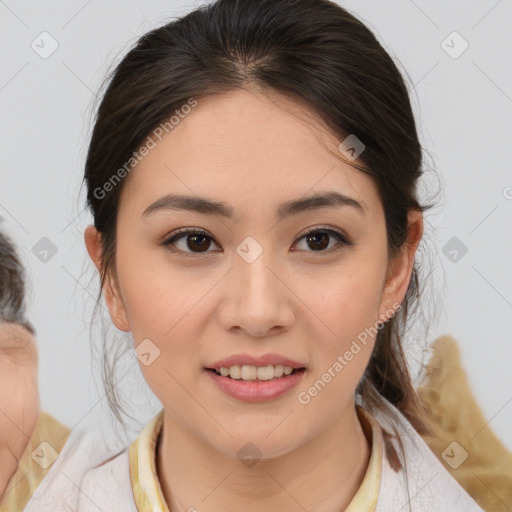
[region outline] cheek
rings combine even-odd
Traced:
[[[201,309],[201,297],[205,296],[212,285],[212,277],[200,274],[197,269],[181,270],[174,269],[158,248],[144,249],[130,246],[126,243],[123,247],[120,243],[116,263],[123,302],[126,309],[131,332],[141,371],[150,388],[162,403],[179,403],[183,398],[183,390],[178,383],[187,382],[193,377],[191,367],[197,370],[198,364],[200,332],[202,325],[198,320],[197,314]]]
[[[337,340],[342,344],[357,335],[366,328],[374,325],[377,319],[382,296],[383,283],[385,272],[384,265],[376,261],[361,263],[354,260],[331,270],[328,274],[321,277],[313,276],[303,281],[301,294],[306,298],[305,302],[309,308],[321,322],[322,338],[326,340]]]
[[[374,245],[363,251],[353,253],[325,275],[313,277],[303,281],[302,292],[307,299],[308,310],[314,312],[313,316],[308,312],[304,313],[314,320],[307,322],[311,329],[308,336],[314,340],[312,356],[313,373],[310,382],[320,379],[319,386],[324,385],[330,389],[324,393],[322,402],[327,405],[331,402],[333,407],[339,407],[339,398],[346,395],[347,399],[354,390],[362,376],[372,352],[377,332],[377,323],[386,268],[386,248],[384,240],[381,246]]]
[[[308,294],[308,305],[322,321],[314,320],[316,325],[308,335],[314,340],[311,353],[312,367],[311,375],[299,392],[298,399],[310,416],[321,416],[332,422],[352,398],[371,356],[377,331],[376,322],[379,309],[381,290],[381,273],[376,269],[372,272],[367,266],[364,270],[355,268],[350,272],[337,272],[332,279],[326,281],[323,290]]]
[[[191,302],[195,293],[194,284],[198,282],[190,273],[187,277],[183,272],[177,272],[166,259],[163,248],[147,247],[133,237],[123,236],[120,232],[117,254],[116,265],[122,299],[124,304],[130,325],[130,329],[136,343],[146,338],[160,338],[177,324],[186,312],[188,303]]]

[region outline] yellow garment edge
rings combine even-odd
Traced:
[[[138,511],[150,510],[154,512],[169,512],[159,480],[156,468],[156,449],[163,422],[163,410],[154,417],[144,428],[138,438],[133,441],[129,447],[130,475],[134,498]],[[381,428],[377,421],[362,407],[357,406],[357,410],[360,420],[366,424],[365,434],[370,438],[371,452],[369,463],[362,484],[345,512],[375,512],[380,488],[383,450],[383,440]]]
[[[51,463],[56,455],[61,451],[69,437],[71,431],[47,412],[41,412],[31,437],[19,462],[18,469],[11,479],[0,502],[0,512],[21,512],[40,483],[51,468]]]

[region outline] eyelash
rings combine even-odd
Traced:
[[[164,246],[168,248],[168,250],[181,256],[190,257],[200,256],[212,251],[206,251],[202,253],[189,252],[185,252],[181,250],[172,249],[170,246],[177,241],[187,235],[205,235],[209,238],[215,241],[207,232],[201,229],[193,228],[182,228],[172,233],[162,244]],[[298,240],[300,240],[312,234],[319,233],[326,233],[335,235],[339,242],[339,247],[335,247],[330,249],[319,251],[305,251],[307,252],[323,254],[329,254],[341,249],[345,246],[352,246],[354,244],[348,240],[342,232],[332,228],[322,227],[315,227],[302,234]]]

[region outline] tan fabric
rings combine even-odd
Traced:
[[[425,377],[418,392],[427,409],[435,436],[424,436],[424,440],[451,475],[486,512],[510,512],[512,508],[512,454],[493,431],[490,419],[486,418],[476,400],[467,375],[462,365],[459,343],[452,336],[446,335],[438,338],[432,345],[432,355],[425,372]]]
[[[0,512],[21,512],[48,471],[69,437],[70,430],[49,414],[45,412],[41,412],[29,442],[19,462],[18,469],[11,479],[3,497],[0,501]]]
[[[170,512],[163,495],[156,469],[156,448],[163,423],[163,410],[154,417],[144,428],[138,437],[130,444],[129,451],[130,477],[135,501],[138,511]],[[362,484],[345,512],[374,512],[376,508],[380,486],[383,450],[383,441],[381,428],[377,421],[362,407],[357,406],[357,412],[371,446],[371,453],[369,463]]]

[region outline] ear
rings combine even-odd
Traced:
[[[407,240],[399,250],[389,262],[387,274],[382,295],[381,306],[379,312],[379,322],[385,322],[398,310],[398,306],[404,300],[407,289],[409,285],[414,265],[414,260],[417,249],[423,235],[423,214],[419,211],[410,211],[408,215],[408,235]]]
[[[111,268],[107,273],[103,287],[103,292],[112,322],[118,329],[127,332],[131,331],[127,316],[126,309],[122,300],[117,280]],[[89,225],[84,232],[84,237],[86,248],[91,259],[100,273],[103,265],[102,256],[101,234],[96,229],[93,225]]]

